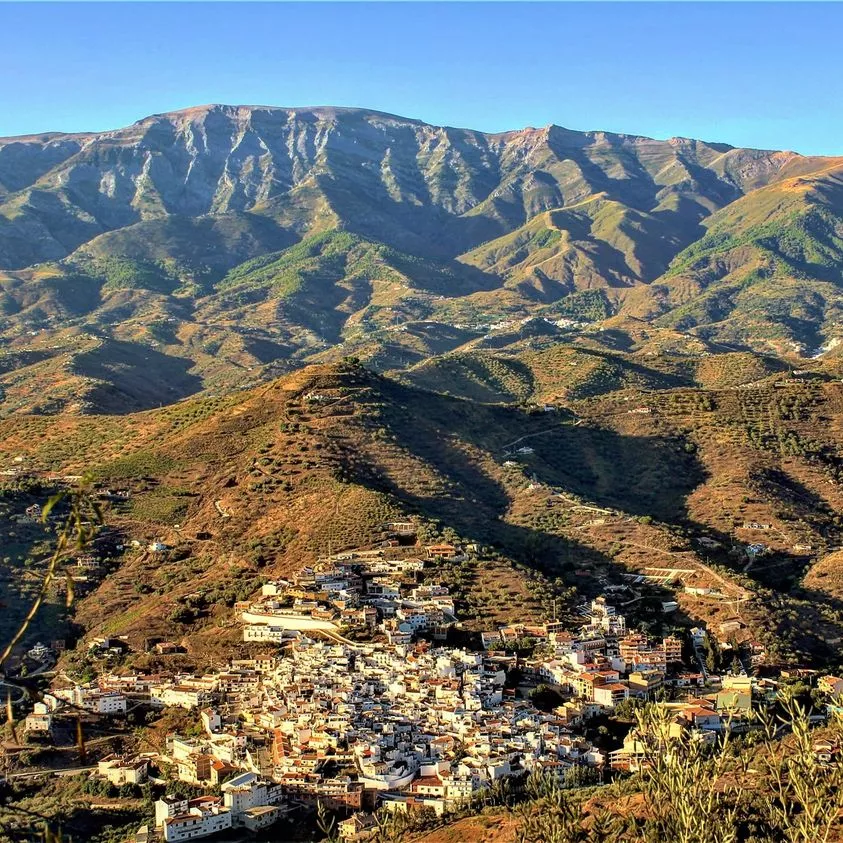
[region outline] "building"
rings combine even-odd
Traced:
[[[62,695],[75,705],[97,714],[108,715],[125,714],[127,709],[127,698],[125,694],[118,691],[101,691],[97,688],[77,686]],[[56,692],[57,697],[62,692]]]
[[[150,687],[150,699],[152,703],[162,706],[174,706],[189,709],[204,707],[209,700],[208,692],[201,688],[182,686],[163,685]]]
[[[459,555],[459,551],[453,545],[442,543],[443,544],[438,544],[427,546],[426,550],[429,558],[453,559]]]
[[[166,795],[155,802],[155,824],[157,828],[162,827],[163,823],[166,818],[171,818],[188,812],[188,800],[168,795]]]
[[[628,698],[629,694],[629,688],[625,683],[616,682],[603,685],[595,685],[593,689],[593,701],[606,708],[612,709],[621,702]]]
[[[28,714],[25,720],[25,732],[35,734],[50,735],[52,728],[52,715],[47,705],[42,702],[36,702],[32,713]]]
[[[350,817],[342,821],[338,825],[338,832],[341,841],[365,841],[373,839],[377,835],[378,829],[377,821],[373,815],[362,812],[356,812]]]
[[[42,662],[46,661],[51,654],[50,648],[38,641],[31,649],[27,651],[27,657],[33,660],[33,661]]]
[[[176,758],[175,763],[178,778],[182,781],[194,784],[199,784],[210,781],[212,777],[212,763],[214,759],[210,754],[203,752],[192,752],[188,755]]]
[[[609,753],[609,765],[611,769],[632,772],[637,771],[648,756],[648,748],[637,731],[633,729],[626,735],[622,748]]]
[[[656,670],[643,670],[630,673],[628,680],[630,695],[649,700],[653,699],[655,695],[664,685],[664,674]]]
[[[256,773],[248,772],[232,778],[221,786],[225,806],[230,809],[235,816],[241,814],[248,809],[273,804],[281,801],[281,792],[279,787],[261,779]]]
[[[276,822],[281,816],[282,812],[278,807],[271,805],[252,807],[244,811],[241,817],[241,824],[248,830],[252,832],[256,832],[269,826]]]
[[[99,775],[104,777],[112,784],[119,787],[125,784],[141,784],[146,781],[148,777],[149,759],[143,756],[129,757],[112,754],[99,761],[97,770]]]
[[[168,843],[178,843],[182,841],[204,837],[224,831],[232,827],[232,816],[230,811],[219,804],[219,800],[214,797],[199,797],[201,798],[189,801],[187,812],[164,818],[162,824],[164,840]]]
[[[285,627],[259,624],[250,624],[243,627],[243,640],[247,642],[259,642],[282,643],[294,637],[295,633]]]
[[[665,660],[667,664],[681,664],[683,660],[682,657],[682,640],[674,636],[666,636],[662,642],[662,646],[665,656]]]

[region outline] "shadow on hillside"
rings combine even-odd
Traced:
[[[477,454],[469,456],[460,442],[489,454],[499,466],[507,459],[521,464],[526,476],[583,498],[599,506],[619,509],[630,514],[671,522],[687,520],[686,498],[707,476],[695,453],[687,453],[677,439],[648,436],[623,436],[610,429],[575,424],[555,413],[528,414],[511,407],[480,407],[470,402],[439,396],[412,395],[403,390],[394,397],[388,417],[392,430],[409,450],[464,489],[467,496],[485,501],[501,499],[497,507],[508,507],[508,497],[501,483],[477,467]],[[517,453],[523,447],[531,449],[531,453]]]
[[[611,559],[598,551],[558,535],[536,528],[508,523],[502,520],[508,500],[502,487],[495,488],[493,483],[483,483],[490,495],[487,499],[457,495],[421,495],[395,482],[384,472],[369,464],[364,468],[358,468],[353,477],[354,481],[374,490],[387,493],[402,505],[409,514],[416,513],[455,530],[459,535],[500,549],[516,561],[553,576],[561,576],[579,569],[611,565]],[[473,486],[468,491],[473,494],[478,488]],[[583,586],[587,589],[587,582],[577,584]]]
[[[602,554],[537,527],[514,525],[503,521],[511,507],[510,493],[499,476],[510,468],[498,467],[508,460],[521,462],[527,476],[596,505],[673,523],[686,520],[685,498],[706,476],[694,455],[683,452],[676,442],[652,437],[625,437],[609,430],[579,426],[562,421],[554,414],[528,415],[511,408],[482,407],[463,401],[435,396],[414,395],[397,387],[383,419],[409,453],[436,471],[446,481],[444,490],[426,493],[411,473],[404,478],[370,460],[358,465],[356,480],[393,496],[409,509],[437,519],[461,533],[499,546],[518,561],[553,569],[563,564],[580,564],[586,559],[609,562]],[[532,453],[517,454],[518,447],[531,447]]]
[[[499,364],[515,383],[509,386],[503,376],[484,365],[483,361],[466,355],[446,361],[438,360],[429,365],[416,368],[403,374],[406,381],[420,388],[456,396],[481,403],[492,404],[522,401],[533,396],[536,389],[535,377],[529,366],[514,358],[508,358]]]
[[[597,357],[609,365],[618,367],[626,372],[638,375],[647,382],[659,389],[681,388],[694,386],[694,382],[691,378],[650,367],[637,362],[629,356],[620,357],[607,351],[591,348],[577,349],[582,354]],[[598,341],[603,342],[606,335],[614,336],[623,334],[623,332],[611,330],[613,331],[602,331],[598,336]],[[628,350],[620,347],[621,340],[619,340],[618,350],[624,352]],[[603,344],[611,347],[611,340]]]
[[[113,340],[108,340],[96,349],[77,356],[74,361],[75,373],[103,382],[91,390],[85,397],[97,413],[120,415],[158,407],[194,394],[203,388],[202,379],[188,370],[195,364],[191,360],[167,354],[145,345]]]

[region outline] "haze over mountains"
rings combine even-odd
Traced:
[[[69,410],[120,412],[162,404],[197,392],[244,386],[304,363],[357,355],[382,371],[403,369],[489,344],[505,347],[499,331],[571,337],[566,320],[625,331],[643,320],[668,341],[701,352],[746,348],[782,356],[811,355],[834,346],[838,336],[843,257],[843,161],[674,138],[666,141],[551,126],[496,134],[431,126],[419,121],[358,109],[212,106],[147,117],[125,129],[95,134],[45,134],[0,140],[0,342],[0,412]]]

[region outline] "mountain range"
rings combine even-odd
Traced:
[[[580,629],[584,603],[608,595],[632,628],[656,638],[708,629],[706,663],[716,671],[758,667],[784,683],[784,667],[839,671],[843,624],[843,161],[678,138],[666,140],[548,126],[495,134],[448,128],[363,109],[212,106],[150,116],[123,130],[0,138],[0,641],[26,626],[15,657],[39,641],[62,642],[55,676],[80,682],[107,670],[188,673],[276,650],[244,638],[237,610],[270,580],[289,579],[333,553],[407,545],[421,557],[445,541],[469,552],[430,562],[422,576],[448,588],[459,622],[448,640],[473,647],[501,625],[552,619]],[[67,488],[81,487],[85,527],[95,502],[105,522],[84,551],[69,546],[52,558]],[[448,826],[437,839],[499,839],[483,814]],[[29,783],[32,809],[66,818],[67,792]],[[87,645],[116,636],[129,651],[106,664]],[[150,727],[160,738],[189,721],[168,711]],[[114,815],[77,808],[111,840]]]
[[[839,336],[843,255],[843,160],[742,148],[681,138],[660,141],[632,135],[572,131],[555,125],[496,134],[444,127],[363,109],[211,106],[151,116],[119,131],[76,134],[48,133],[0,140],[0,412],[130,412],[195,395],[248,387],[305,364],[356,356],[377,370],[416,377],[416,367],[439,372],[489,346],[511,357],[505,346],[528,335],[552,336],[564,345],[596,332],[621,332],[628,347],[643,328],[692,354],[755,352],[788,360],[833,353]]]

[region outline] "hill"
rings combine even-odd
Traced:
[[[645,393],[626,390],[572,401],[569,413],[485,404],[421,390],[348,364],[309,368],[231,397],[194,400],[130,416],[12,416],[0,422],[0,463],[22,465],[37,477],[90,470],[102,487],[130,489],[130,501],[115,505],[107,520],[128,548],[95,591],[79,600],[74,621],[90,634],[128,634],[135,645],[151,634],[183,640],[194,654],[235,646],[237,629],[229,627],[232,603],[253,593],[265,577],[288,575],[329,550],[372,545],[384,538],[384,522],[414,515],[428,538],[455,536],[486,548],[469,575],[454,573],[453,586],[469,628],[481,628],[491,618],[540,617],[577,597],[600,594],[609,583],[623,584],[627,573],[651,575],[654,568],[682,570],[675,580],[655,578],[653,595],[675,594],[683,609],[679,624],[730,620],[738,607],[744,636],[764,642],[772,660],[833,662],[842,617],[833,599],[819,599],[809,573],[814,559],[840,543],[840,430],[843,396],[839,382],[774,375],[750,387],[682,387]],[[627,611],[657,625],[665,622],[646,602]],[[720,597],[686,595],[685,585],[714,587]],[[749,559],[743,549],[752,541],[765,544],[765,554]],[[163,554],[145,550],[152,540],[171,548]]]
[[[150,117],[114,132],[0,139],[0,458],[43,479],[92,469],[100,486],[126,484],[132,498],[112,511],[113,530],[140,543],[77,609],[82,628],[140,636],[153,616],[156,631],[195,644],[228,627],[231,605],[267,576],[292,572],[330,547],[376,544],[388,519],[415,515],[429,536],[452,535],[489,549],[459,581],[462,614],[472,623],[546,611],[552,598],[592,594],[670,562],[685,578],[652,583],[658,595],[676,594],[685,624],[739,615],[744,637],[762,639],[777,659],[829,662],[841,630],[833,574],[840,535],[840,396],[839,303],[843,193],[840,161],[674,138],[667,141],[552,126],[491,135],[357,109],[209,106]],[[38,564],[40,537],[16,534],[8,581],[22,583],[21,566]],[[10,481],[3,517],[14,523],[34,491]],[[688,583],[719,584],[720,598],[706,601],[683,590]],[[172,546],[164,561],[143,550],[152,539]]]

